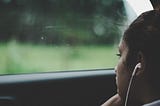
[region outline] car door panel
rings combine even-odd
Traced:
[[[69,72],[47,73],[28,74],[14,75],[8,75],[0,76],[0,103],[4,105],[9,104],[16,104],[16,106],[97,106],[101,104],[108,98],[113,95],[116,91],[115,80],[115,75],[113,70],[91,70],[89,71],[79,71]]]

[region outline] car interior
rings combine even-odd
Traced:
[[[4,74],[0,75],[0,106],[99,106],[104,103],[107,99],[114,95],[116,92],[115,74],[114,67],[106,69],[92,69],[86,70],[68,71],[66,70],[62,72],[50,72],[30,73],[22,74],[24,73],[18,74]],[[151,2],[154,8],[156,7],[157,1],[158,0],[151,0]],[[5,0],[3,1],[7,1],[9,0]]]
[[[88,70],[90,71],[67,72],[67,73],[63,72],[59,73],[45,73],[35,74],[17,75],[13,75],[1,76],[0,81],[0,104],[3,106],[94,106],[101,105],[105,100],[111,96],[116,92],[115,80],[115,75],[113,70]]]

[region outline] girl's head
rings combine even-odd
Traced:
[[[160,11],[158,10],[151,10],[153,11],[149,11],[142,14],[131,24],[124,34],[123,39],[123,40],[126,44],[127,45],[129,50],[128,51],[127,58],[126,62],[129,69],[133,70],[134,66],[139,62],[145,63],[144,64],[144,72],[147,76],[149,83],[156,87],[156,88],[160,85],[156,86],[157,80],[160,81],[160,72],[159,68],[160,64]]]
[[[158,53],[159,51],[158,47],[160,43],[160,12],[156,10],[154,10],[144,13],[137,18],[129,27],[125,32],[123,38],[123,39],[127,45],[129,49],[128,58],[128,65],[131,66],[135,64],[130,64],[130,59],[132,60],[133,57],[137,56],[138,51],[139,52],[143,53],[143,54],[146,58],[147,63],[150,63],[147,65],[155,65],[159,62],[155,61],[159,57],[160,57]],[[155,64],[152,63],[154,62]]]
[[[153,10],[144,13],[139,16],[129,27],[125,32],[120,43],[119,47],[120,57],[119,62],[116,68],[115,67],[117,78],[116,76],[117,81],[118,91],[120,96],[125,97],[128,86],[129,81],[132,73],[136,64],[140,62],[142,65],[142,69],[139,70],[141,71],[140,76],[142,78],[136,79],[139,80],[138,83],[145,82],[154,89],[156,90],[155,88],[159,89],[159,84],[158,84],[160,80],[160,68],[159,70],[160,62],[160,15],[160,11],[158,10]],[[141,80],[146,80],[144,81]]]

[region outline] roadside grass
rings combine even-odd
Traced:
[[[55,45],[50,46],[42,45],[24,44],[18,43],[16,41],[12,41],[8,43],[1,43],[0,46],[0,74],[9,74],[26,73],[45,72],[64,71],[69,70],[67,71],[73,70],[77,70],[96,69],[100,69],[113,68],[116,64],[118,59],[115,55],[117,50],[114,46],[67,46],[53,46]]]

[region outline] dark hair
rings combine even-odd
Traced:
[[[146,68],[149,81],[155,86],[160,86],[156,84],[158,79],[159,82],[160,80],[160,11],[158,10],[151,10],[153,11],[148,11],[142,14],[135,20],[132,23],[129,27],[125,32],[123,38],[123,39],[127,45],[129,50],[127,57],[127,64],[130,69],[133,70],[134,66],[138,63],[137,58],[138,52],[141,52],[144,56],[146,64]]]

